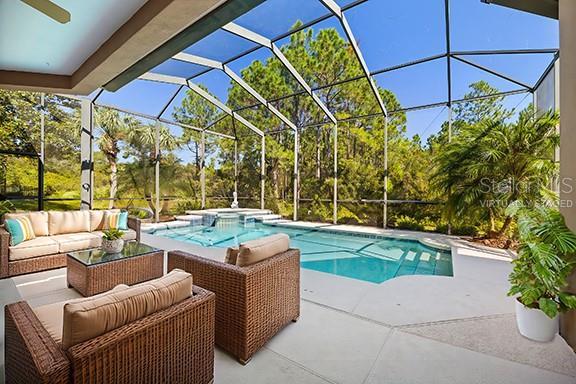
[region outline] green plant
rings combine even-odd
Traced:
[[[4,201],[0,201],[0,219],[7,213],[12,212],[14,209],[14,205],[8,200],[2,200]]]
[[[556,132],[559,116],[552,111],[536,116],[531,105],[519,114],[517,121],[510,123],[500,117],[486,119],[463,125],[453,141],[435,155],[436,168],[432,176],[433,185],[446,196],[445,214],[448,219],[474,218],[489,223],[488,237],[493,238],[506,237],[510,232],[512,217],[505,214],[505,208],[509,203],[517,200],[534,201],[543,194],[549,193],[549,182],[557,173],[557,166],[553,160],[552,154],[559,141],[559,136]]]
[[[553,318],[560,312],[565,312],[571,309],[576,309],[576,296],[564,291],[567,279],[576,265],[573,255],[576,251],[576,236],[566,225],[563,216],[557,210],[539,205],[532,208],[525,207],[519,202],[514,202],[507,208],[507,214],[517,218],[520,243],[517,259],[513,261],[514,268],[509,277],[511,288],[507,295],[512,296],[518,295],[518,299],[525,307],[540,309],[549,317]]]
[[[121,230],[114,228],[106,230],[103,233],[103,239],[111,241],[121,239],[123,235],[123,233]]]
[[[409,216],[401,216],[396,219],[395,225],[397,229],[404,229],[418,231],[424,231],[425,228],[423,224],[421,224],[418,220],[413,218]]]

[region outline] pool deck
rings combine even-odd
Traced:
[[[378,234],[414,239],[452,249],[454,277],[432,276],[403,276],[376,284],[315,271],[302,269],[302,303],[300,320],[284,329],[261,350],[247,366],[243,366],[221,351],[216,350],[215,383],[392,383],[480,383],[495,384],[532,383],[537,384],[576,383],[576,355],[558,335],[552,343],[539,343],[523,338],[516,330],[513,299],[506,296],[508,288],[507,277],[511,269],[512,252],[492,249],[444,235],[354,226],[296,222],[281,224],[369,234]],[[3,304],[23,299],[36,306],[80,296],[77,292],[66,287],[65,268],[51,271],[0,280],[0,297]],[[181,249],[212,258],[222,258],[223,249],[203,247],[143,233],[143,242],[168,250]]]

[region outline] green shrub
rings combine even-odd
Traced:
[[[200,200],[192,199],[187,199],[183,200],[179,200],[176,205],[176,211],[179,215],[183,213],[187,210],[197,210],[201,209],[201,202]]]
[[[451,234],[458,236],[478,236],[480,232],[479,228],[473,225],[455,224],[451,226]],[[448,234],[448,224],[442,223],[436,227],[435,233],[436,232]]]
[[[10,212],[14,211],[15,208],[12,202],[8,200],[2,200],[4,201],[0,201],[0,220],[2,219],[5,214]]]
[[[394,224],[395,227],[399,229],[404,229],[418,231],[423,231],[425,227],[420,222],[413,218],[408,216],[401,216],[396,219],[396,220]]]
[[[338,222],[342,224],[357,224],[362,223],[360,219],[357,215],[347,208],[343,206],[339,205],[338,208]]]

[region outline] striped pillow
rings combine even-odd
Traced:
[[[11,234],[10,241],[11,246],[14,246],[24,241],[34,239],[36,238],[30,219],[27,217],[18,217],[20,218],[6,219],[5,224],[7,231]]]
[[[128,212],[107,212],[106,215],[105,229],[114,229],[127,230],[128,228],[127,224]]]

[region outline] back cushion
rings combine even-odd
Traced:
[[[49,234],[53,235],[71,233],[86,232],[90,232],[90,211],[86,210],[80,210],[76,211],[48,211],[49,219]]]
[[[282,233],[243,243],[240,246],[237,258],[236,265],[241,266],[247,266],[258,262],[288,250],[289,248],[289,239],[288,235]]]
[[[121,211],[118,209],[110,209],[108,210],[90,210],[90,231],[100,231],[106,229],[105,222],[105,217],[107,213],[117,213]]]
[[[33,230],[35,236],[49,236],[48,218],[49,216],[47,212],[43,211],[31,211],[33,212],[17,213],[9,213],[5,215],[5,219],[15,219],[23,217],[28,217],[32,225]]]
[[[76,344],[89,340],[168,307],[190,297],[192,289],[192,276],[184,271],[176,269],[158,279],[139,284],[119,292],[114,292],[95,298],[88,298],[67,303],[64,307],[63,322],[62,345],[66,349]]]

